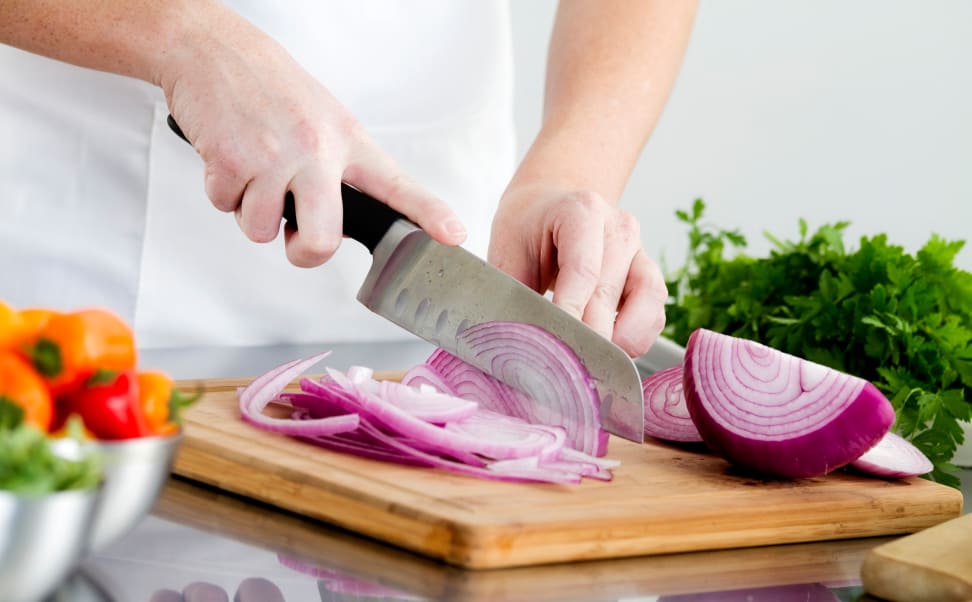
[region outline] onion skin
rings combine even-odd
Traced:
[[[709,447],[736,465],[769,476],[788,478],[806,478],[824,475],[855,460],[875,445],[888,431],[895,417],[893,408],[885,396],[870,383],[753,342],[698,328],[690,337],[686,349],[683,387],[689,412],[703,439]],[[753,388],[753,383],[772,389],[788,382],[795,369],[802,375],[803,368],[811,372],[818,381],[837,381],[842,386],[825,409],[825,415],[810,414],[794,422],[792,415],[808,408],[798,406],[807,398],[817,394],[818,400],[809,400],[819,405],[820,392],[811,385],[796,400],[783,394],[774,400],[764,389]],[[731,359],[741,365],[743,354],[772,365],[763,373],[726,370],[727,354],[732,354]],[[735,418],[742,415],[753,418],[747,428],[755,432],[743,434],[739,432],[743,420],[728,421],[726,415]],[[750,396],[734,404],[725,401],[724,395],[735,394],[744,391]],[[795,436],[781,436],[773,432],[789,428],[800,430]],[[772,412],[787,403],[788,413],[774,418]],[[748,381],[750,388],[739,380],[740,376]]]

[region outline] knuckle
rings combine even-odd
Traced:
[[[602,196],[596,192],[589,190],[577,190],[570,193],[567,200],[577,207],[589,212],[593,212],[600,211],[605,202]]]
[[[370,143],[370,137],[366,129],[362,123],[350,115],[346,115],[338,120],[339,131],[341,132],[351,140],[358,143]]]
[[[283,153],[283,145],[280,137],[273,133],[267,132],[257,135],[253,148],[254,157],[253,162],[264,167],[269,166],[274,166],[281,160]]]
[[[247,226],[244,228],[244,232],[251,241],[258,243],[268,243],[274,240],[278,232],[278,230],[272,228],[265,224],[260,223]]]
[[[290,255],[291,262],[298,267],[314,267],[322,264],[329,260],[336,252],[340,243],[340,239],[335,237],[325,236],[317,237],[310,239],[305,237],[292,251]]]
[[[636,217],[627,211],[619,210],[618,214],[617,229],[625,238],[640,239],[641,231],[640,224]]]
[[[592,297],[614,311],[621,296],[621,288],[615,284],[611,283],[600,282],[596,286]]]
[[[635,217],[629,213],[624,211],[618,210],[613,220],[606,224],[606,237],[620,243],[624,247],[632,250],[636,247],[640,249],[640,242],[641,236],[639,223]]]
[[[659,279],[658,283],[657,283],[655,288],[657,297],[663,304],[668,300],[669,296],[669,291],[667,286],[663,279]]]
[[[293,136],[292,139],[299,152],[304,154],[317,152],[321,149],[323,142],[322,131],[309,120],[303,119],[298,121],[292,132]]]

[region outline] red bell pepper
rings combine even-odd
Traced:
[[[153,431],[140,403],[138,378],[135,370],[98,371],[85,384],[63,399],[65,414],[80,414],[86,428],[99,439],[108,440],[127,439],[151,435]]]

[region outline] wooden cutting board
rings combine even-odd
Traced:
[[[911,533],[958,516],[963,506],[960,491],[918,478],[890,481],[844,473],[797,481],[765,481],[738,471],[719,457],[658,443],[637,444],[612,437],[608,456],[622,462],[611,482],[587,481],[579,485],[522,484],[487,481],[433,469],[399,466],[332,452],[283,436],[255,429],[240,420],[235,390],[247,380],[221,380],[181,383],[189,391],[201,385],[208,393],[184,414],[185,434],[174,468],[177,474],[363,534],[453,564],[469,568],[493,568],[595,559]]]
[[[865,558],[861,572],[863,584],[867,592],[883,599],[898,602],[966,602],[972,599],[972,513],[874,548]]]

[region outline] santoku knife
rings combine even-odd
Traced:
[[[530,288],[461,247],[441,245],[400,213],[355,188],[342,183],[343,233],[364,245],[372,254],[372,265],[356,298],[371,310],[432,344],[440,347],[491,375],[491,365],[460,345],[459,334],[466,327],[493,321],[509,321],[535,324],[559,338],[576,353],[593,378],[601,401],[601,420],[605,430],[632,441],[643,442],[644,400],[640,378],[633,360],[619,347]],[[292,192],[287,191],[284,216],[291,228],[297,226]],[[170,115],[168,125],[178,136],[187,139]],[[516,389],[517,382],[505,382]]]

